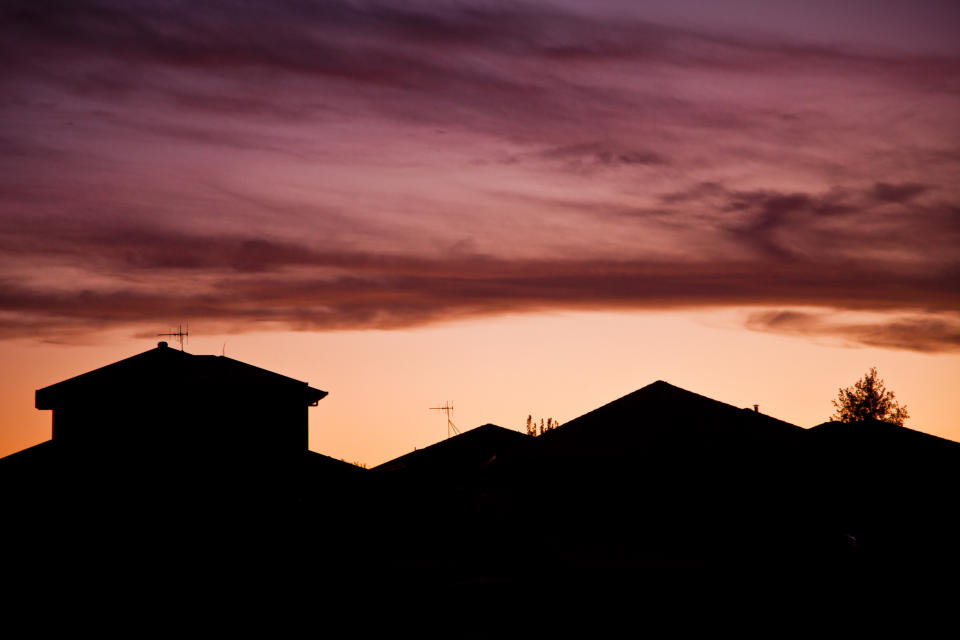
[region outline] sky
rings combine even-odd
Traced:
[[[189,321],[191,352],[225,354],[309,382],[331,394],[311,411],[311,449],[374,465],[446,436],[445,418],[428,408],[450,401],[461,429],[489,422],[520,429],[528,414],[566,421],[657,379],[808,427],[828,419],[838,387],[852,384],[873,365],[911,412],[907,426],[960,441],[960,151],[960,9],[956,2],[847,1],[457,2],[179,2],[11,0],[0,11],[0,456],[49,438],[49,413],[33,409],[33,390],[154,347],[159,333]]]

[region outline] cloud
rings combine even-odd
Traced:
[[[323,329],[408,326],[509,311],[811,305],[915,314],[958,308],[960,212],[955,145],[960,59],[852,49],[605,14],[579,15],[549,3],[247,2],[80,1],[6,2],[0,10],[0,96],[0,337],[152,322],[173,315],[244,329],[262,325]]]
[[[866,346],[927,352],[945,352],[960,351],[960,314],[942,315],[933,317],[915,316],[899,316],[860,322],[836,318],[836,314],[795,311],[765,311],[748,315],[746,326],[754,330],[803,336],[835,338],[854,346]]]
[[[574,210],[586,208],[588,218],[602,216],[623,233],[632,225],[676,233],[677,243],[701,241],[706,251],[640,255],[627,253],[483,252],[486,244],[465,233],[435,252],[405,242],[379,248],[335,235],[290,235],[192,229],[125,219],[11,216],[0,222],[0,270],[26,274],[24,279],[5,278],[0,284],[0,337],[70,334],[109,326],[136,326],[170,316],[216,324],[238,332],[266,326],[316,330],[408,327],[499,313],[570,309],[627,310],[789,305],[908,314],[879,328],[863,323],[831,323],[818,316],[758,314],[749,318],[747,327],[817,336],[840,335],[863,344],[924,350],[952,349],[949,328],[940,318],[925,324],[922,315],[960,310],[960,273],[944,211],[913,206],[913,217],[889,216],[893,226],[870,228],[879,216],[873,188],[832,188],[820,193],[735,190],[713,181],[662,194],[656,215],[628,215],[629,209],[567,202]],[[902,245],[909,242],[908,257],[864,260],[862,254],[873,245]],[[245,204],[281,215],[311,215],[311,211],[255,197]],[[82,276],[68,282],[58,273],[67,267]],[[590,223],[581,223],[582,234],[595,233]],[[235,203],[246,202],[241,192],[232,196]],[[335,219],[335,223],[349,229],[349,220]]]
[[[896,203],[905,203],[910,201],[931,189],[928,185],[913,183],[892,184],[883,182],[877,182],[872,189],[872,194],[878,201]]]
[[[879,256],[892,267],[898,260],[955,262],[950,245],[957,240],[955,206],[949,201],[918,202],[921,196],[934,190],[934,186],[915,183],[879,183],[867,188],[834,186],[822,192],[782,191],[767,189],[749,191],[735,190],[718,182],[704,182],[660,196],[661,215],[676,221],[688,218],[701,225],[706,223],[723,230],[730,240],[756,256],[766,260],[787,261],[821,257],[832,260],[840,256]],[[902,211],[881,208],[888,204],[910,205],[910,216],[904,216]]]
[[[793,263],[784,267],[754,262],[615,260],[563,258],[549,259],[502,259],[468,253],[437,258],[312,249],[302,245],[266,239],[213,237],[175,238],[145,233],[94,237],[104,273],[123,272],[127,279],[90,285],[82,282],[66,288],[58,281],[25,286],[10,280],[0,283],[0,311],[7,322],[0,325],[5,337],[79,327],[136,325],[171,316],[225,325],[237,330],[253,330],[265,324],[300,329],[399,328],[489,314],[560,309],[658,309],[780,304],[784,303],[875,310],[957,309],[960,273],[899,273],[874,266],[839,263]],[[793,317],[765,317],[766,326],[820,332],[820,326],[801,324]]]
[[[586,17],[550,5],[358,2],[210,2],[188,7],[182,3],[87,1],[73,2],[8,2],[0,15],[9,73],[8,90],[45,80],[77,94],[127,100],[142,95],[147,100],[159,98],[180,108],[280,118],[326,110],[368,111],[397,118],[501,130],[512,120],[511,134],[539,131],[548,123],[575,126],[578,119],[588,118],[587,127],[605,121],[621,126],[630,120],[656,118],[737,127],[748,126],[758,115],[727,108],[727,100],[702,105],[692,101],[682,79],[702,73],[758,76],[791,72],[892,79],[942,92],[960,72],[960,62],[950,58],[864,55],[829,47],[696,30],[634,18]],[[630,77],[640,71],[657,83],[645,89]],[[939,87],[930,87],[930,77],[948,80]],[[628,64],[633,72],[625,76],[617,65]],[[661,82],[665,73],[682,82]]]
[[[555,147],[540,152],[536,155],[544,160],[561,162],[565,169],[576,172],[591,172],[604,169],[613,169],[652,165],[665,165],[669,162],[661,154],[652,150],[626,148],[621,145],[599,142],[589,142]]]

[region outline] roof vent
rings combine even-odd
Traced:
[[[166,348],[168,347],[168,343],[165,341],[159,341],[157,347],[160,348]]]

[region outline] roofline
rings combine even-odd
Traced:
[[[77,385],[81,391],[86,381],[94,380],[106,371],[133,360],[149,358],[158,351],[167,355],[164,359],[169,357],[180,358],[187,362],[222,362],[250,374],[260,374],[264,379],[263,386],[288,388],[291,392],[296,393],[297,385],[302,385],[301,389],[307,406],[316,406],[318,402],[327,396],[329,392],[310,387],[309,383],[225,356],[207,355],[197,355],[169,348],[161,342],[158,347],[97,368],[36,390],[35,395],[35,407],[40,410],[51,410],[56,408],[62,398],[79,397]]]

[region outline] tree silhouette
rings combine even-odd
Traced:
[[[540,421],[539,428],[535,419],[532,418],[532,415],[528,415],[526,422],[526,434],[532,436],[542,435],[547,431],[552,430],[558,427],[560,423],[549,417],[545,423],[541,417]]]
[[[884,421],[903,426],[904,422],[909,416],[906,405],[901,405],[896,402],[894,392],[886,390],[883,381],[878,375],[876,367],[871,367],[861,380],[857,381],[854,386],[839,389],[837,399],[832,402],[836,410],[835,414],[831,416],[831,420],[847,423],[860,422],[871,419]]]

